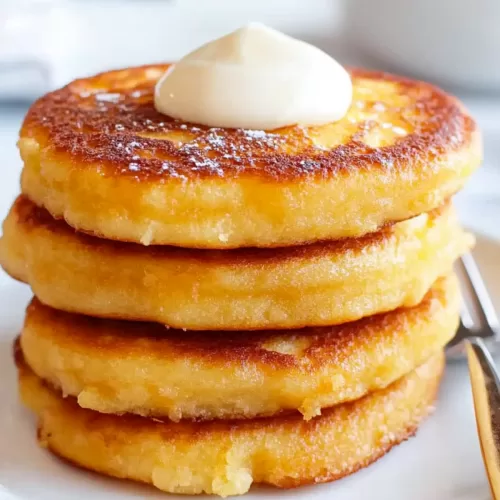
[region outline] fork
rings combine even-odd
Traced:
[[[468,254],[460,259],[457,266],[461,287],[468,300],[463,300],[460,325],[456,335],[450,345],[457,346],[462,342],[465,346],[467,356],[473,396],[477,428],[484,462],[492,494],[493,500],[500,500],[500,377],[487,344],[493,346],[500,336],[500,330],[499,321],[484,282],[472,255]],[[472,318],[475,311],[476,321]]]

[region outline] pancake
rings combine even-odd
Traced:
[[[205,492],[224,496],[246,493],[253,483],[263,483],[285,488],[335,480],[363,468],[382,456],[394,446],[413,434],[422,420],[432,409],[444,363],[444,356],[440,354],[386,389],[349,404],[335,407],[307,423],[298,415],[241,421],[187,422],[164,422],[131,415],[107,415],[80,408],[72,397],[63,398],[39,379],[18,359],[22,400],[39,416],[38,438],[42,446],[79,466],[108,475],[149,483],[166,492],[193,494]]]
[[[252,334],[245,332],[198,332],[167,330],[158,324],[110,321],[69,314],[46,307],[35,299],[28,308],[20,340],[25,359],[36,374],[62,390],[64,394],[75,396],[81,406],[105,413],[130,413],[169,418],[175,421],[182,419],[247,418],[272,415],[298,409],[307,420],[321,413],[321,409],[359,398],[372,391],[382,389],[412,370],[446,345],[454,335],[458,324],[459,292],[456,278],[452,276],[439,280],[420,305],[368,318],[336,327],[311,328],[289,332],[266,331]]]
[[[429,84],[375,72],[352,70],[354,96],[351,108],[342,121],[314,127],[293,126],[271,131],[209,128],[170,119],[154,110],[153,87],[168,65],[156,65],[108,72],[76,81],[37,100],[29,110],[20,133],[19,146],[24,163],[21,191],[38,205],[46,207],[55,218],[63,218],[73,227],[108,239],[194,248],[276,247],[316,241],[360,236],[435,208],[459,190],[480,161],[481,145],[476,125],[457,100]]]
[[[392,226],[363,238],[282,249],[246,249],[218,251],[189,250],[172,247],[153,247],[109,241],[77,233],[63,222],[54,220],[47,212],[22,197],[17,200],[4,224],[4,235],[0,243],[0,262],[11,275],[28,283],[42,302],[58,309],[100,317],[160,322],[174,327],[200,330],[281,329],[309,326],[339,324],[373,314],[419,303],[437,277],[450,271],[453,261],[470,247],[473,237],[462,232],[452,206],[448,204],[432,212]]]

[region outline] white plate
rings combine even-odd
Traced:
[[[436,412],[421,428],[416,437],[397,447],[385,457],[366,469],[335,483],[284,491],[267,488],[256,488],[244,498],[251,500],[278,498],[285,500],[357,500],[361,499],[400,500],[486,500],[490,497],[477,438],[467,370],[463,362],[449,365],[440,393]],[[9,279],[1,273],[0,278],[0,461],[0,499],[47,500],[63,500],[89,498],[93,500],[166,499],[186,499],[186,497],[164,495],[151,488],[124,481],[109,479],[73,467],[55,458],[37,446],[35,436],[35,420],[18,402],[16,392],[16,375],[12,360],[12,342],[22,323],[24,307],[31,296],[28,288]],[[500,304],[500,269],[498,269],[499,245],[485,238],[480,238],[475,253],[498,307]]]

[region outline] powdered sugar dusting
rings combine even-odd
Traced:
[[[269,134],[264,130],[254,130],[242,129],[244,135],[245,135],[246,139],[250,140],[254,139],[261,140],[263,139],[268,140],[272,137],[276,137],[276,134]]]
[[[162,172],[166,172],[172,178],[176,178],[180,179],[185,183],[188,179],[186,175],[179,173],[175,167],[175,165],[167,161],[164,161],[161,166],[161,168]]]
[[[183,144],[179,150],[180,151],[191,153],[192,150],[199,150],[200,148],[200,144],[199,146],[198,142],[192,141],[194,142],[191,142]]]
[[[115,103],[119,101],[121,96],[121,94],[117,93],[97,93],[96,95],[95,93],[95,98],[97,101],[104,102],[111,102]]]
[[[316,169],[319,167],[319,163],[318,162],[313,160],[308,159],[306,160],[302,160],[300,161],[300,165],[303,169],[307,171]]]
[[[211,146],[215,148],[220,148],[225,146],[225,141],[223,137],[217,133],[219,129],[211,129],[209,133],[205,138],[210,145]]]
[[[201,158],[194,156],[190,156],[189,161],[195,165],[191,169],[192,171],[201,170],[208,170],[218,175],[223,176],[223,171],[220,166],[220,165],[216,160],[209,158]]]
[[[350,165],[350,171],[381,166],[393,172],[408,153],[414,155],[416,164],[425,162],[427,167],[437,171],[439,167],[435,162],[428,166],[428,151],[443,149],[443,157],[469,143],[474,124],[458,105],[445,94],[427,85],[365,72],[353,72],[354,86],[362,88],[345,123],[354,135],[337,134],[336,128],[343,127],[342,122],[325,135],[320,128],[295,126],[280,130],[223,129],[182,122],[158,113],[154,106],[154,90],[157,78],[168,69],[164,65],[122,71],[115,71],[76,81],[57,91],[49,93],[32,106],[26,118],[22,133],[26,135],[41,128],[58,151],[66,151],[84,168],[87,164],[109,174],[127,174],[139,180],[160,178],[161,182],[183,174],[189,179],[225,176],[236,179],[246,173],[271,179],[284,178],[305,178],[319,174],[328,176]],[[378,146],[372,147],[366,141],[372,131],[363,124],[369,120],[379,125],[373,131],[374,136],[383,137],[385,152]],[[378,82],[382,82],[390,92],[361,93],[365,87],[377,89]],[[400,93],[400,84],[412,91]]]
[[[254,144],[258,144],[275,149],[279,146],[278,145],[284,142],[284,138],[278,134],[273,133],[262,130],[240,129],[244,136],[246,140]]]
[[[263,130],[258,130],[242,129],[243,132],[247,139],[251,140],[252,139],[264,139],[264,138],[268,137],[265,131]]]

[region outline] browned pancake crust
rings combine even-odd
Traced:
[[[223,496],[245,493],[253,483],[262,483],[284,488],[331,481],[352,473],[368,465],[410,436],[433,408],[433,404],[444,364],[444,357],[441,353],[387,388],[354,402],[334,407],[321,416],[308,422],[303,421],[298,414],[246,421],[181,422],[175,423],[128,415],[105,415],[80,408],[72,397],[64,398],[32,373],[18,354],[17,361],[22,399],[39,417],[38,437],[41,445],[82,467],[109,475],[150,483],[165,491],[180,493],[213,493]]]
[[[374,316],[355,322],[333,327],[311,328],[290,331],[230,332],[200,332],[166,329],[158,324],[103,320],[62,312],[43,305],[35,298],[28,308],[20,341],[25,359],[35,373],[69,395],[76,396],[80,405],[103,413],[130,413],[169,418],[176,421],[183,419],[252,418],[299,410],[307,420],[319,414],[322,409],[359,398],[370,392],[382,389],[412,370],[446,345],[454,335],[457,327],[460,296],[456,277],[439,279],[419,305]]]
[[[104,176],[129,176],[140,182],[174,180],[179,182],[190,178],[254,176],[286,181],[308,177],[322,178],[342,174],[348,175],[354,169],[371,170],[375,173],[396,169],[410,172],[415,166],[435,162],[471,143],[476,129],[474,122],[464,111],[456,99],[431,85],[380,72],[352,69],[351,73],[355,86],[357,78],[365,78],[396,83],[402,92],[410,97],[405,103],[405,108],[394,107],[386,112],[397,117],[410,133],[392,144],[372,149],[363,141],[377,123],[361,122],[350,132],[349,141],[325,151],[314,147],[315,128],[296,126],[279,130],[274,134],[253,134],[237,129],[217,129],[182,123],[157,112],[153,102],[154,84],[169,65],[156,65],[114,71],[75,81],[63,88],[43,96],[30,108],[21,130],[21,138],[35,137],[57,155],[67,155],[72,168],[85,169],[98,163]],[[161,137],[164,133],[190,137],[199,147],[180,147],[170,140]],[[374,101],[368,105],[374,107],[387,104]],[[338,125],[339,130],[347,125],[342,121]],[[99,89],[105,89],[106,94],[98,94]]]
[[[199,250],[165,246],[150,246],[112,241],[81,234],[63,222],[58,221],[24,197],[20,197],[14,204],[3,226],[3,236],[0,240],[0,263],[9,274],[28,283],[41,302],[57,309],[99,317],[158,322],[172,327],[196,330],[241,330],[280,329],[339,324],[399,307],[417,305],[437,278],[450,270],[455,259],[470,247],[473,237],[463,233],[451,204],[360,238],[275,249]]]
[[[375,72],[352,70],[353,100],[346,116],[336,122],[313,127],[293,126],[271,131],[211,128],[176,121],[154,110],[153,89],[168,64],[113,71],[73,82],[41,98],[30,109],[21,130],[19,145],[24,164],[21,182],[23,194],[58,218],[64,218],[72,227],[107,239],[136,242],[145,245],[171,245],[188,248],[225,249],[248,247],[279,247],[359,236],[376,231],[393,221],[400,221],[437,208],[462,187],[467,177],[478,167],[481,157],[481,137],[473,121],[457,100],[429,84]]]
[[[198,359],[214,369],[231,366],[235,368],[248,364],[256,364],[249,371],[254,374],[259,365],[263,371],[295,370],[299,373],[312,375],[331,365],[341,365],[355,377],[357,366],[349,366],[349,356],[362,351],[369,346],[375,349],[377,344],[393,344],[409,329],[421,323],[432,323],[436,309],[444,309],[443,317],[438,316],[441,324],[445,316],[447,320],[443,344],[452,336],[458,319],[457,314],[459,295],[456,277],[450,276],[439,280],[419,305],[371,316],[354,322],[327,327],[312,327],[289,331],[194,331],[169,328],[159,324],[102,319],[60,311],[43,305],[34,297],[27,309],[27,320],[55,326],[54,333],[59,342],[71,346],[79,345],[81,349],[98,352],[101,356],[113,358],[136,356],[146,356],[163,359]],[[279,347],[270,348],[288,342],[291,348],[279,353]]]
[[[36,205],[25,196],[21,195],[15,201],[11,210],[15,215],[19,224],[28,230],[44,227],[52,233],[57,234],[68,235],[97,252],[101,248],[121,254],[148,256],[152,259],[180,258],[201,263],[207,265],[224,265],[244,266],[248,264],[255,266],[262,265],[266,266],[275,263],[283,263],[291,259],[311,259],[336,254],[349,253],[353,255],[358,255],[366,251],[370,246],[382,246],[384,242],[390,240],[396,234],[395,223],[388,224],[379,231],[358,237],[318,242],[279,248],[243,248],[224,250],[184,248],[166,245],[146,246],[129,242],[124,242],[99,238],[75,230],[63,221],[56,219],[45,209]],[[428,213],[431,221],[435,220],[446,211],[450,209],[450,201]]]

